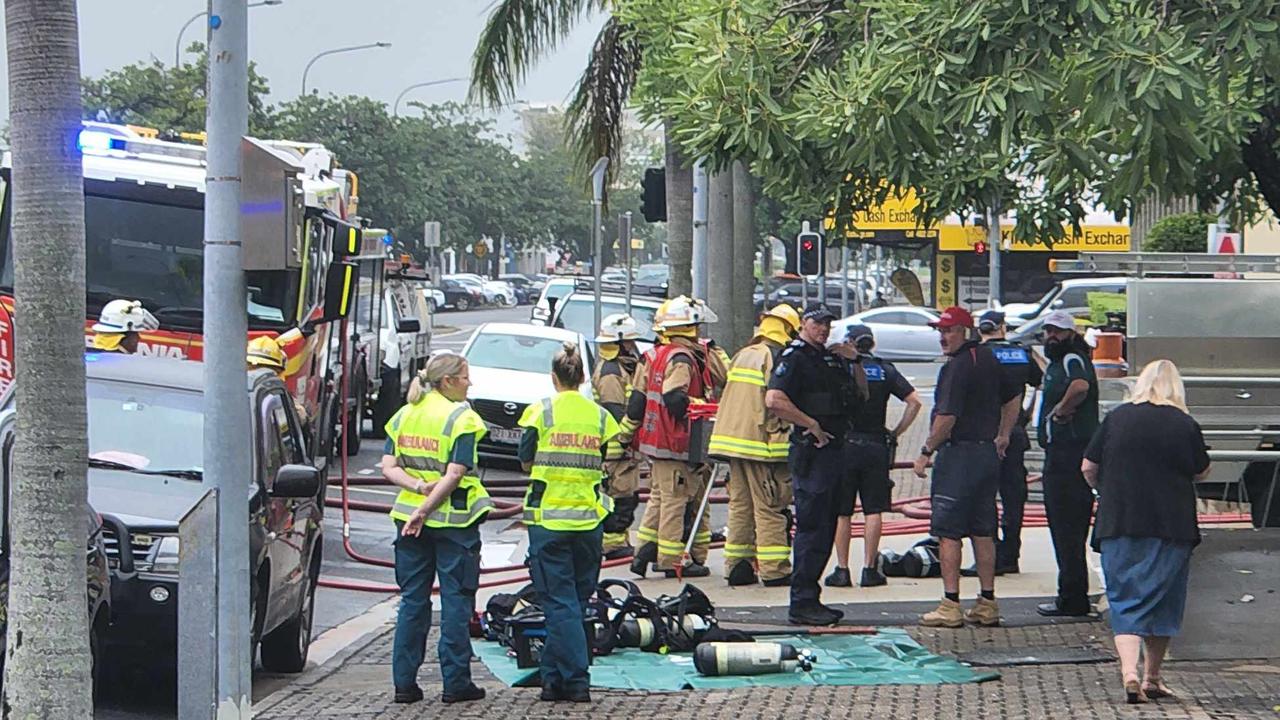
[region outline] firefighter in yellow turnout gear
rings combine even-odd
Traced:
[[[635,342],[639,337],[638,327],[634,319],[622,312],[605,317],[595,340],[600,360],[593,374],[592,383],[596,401],[609,412],[616,421],[622,421],[632,386],[632,379],[639,359]],[[614,501],[614,507],[604,522],[603,554],[606,559],[619,559],[632,556],[634,551],[630,541],[630,528],[635,518],[641,459],[625,444],[615,438],[605,445],[605,490]]]
[[[756,584],[758,572],[766,587],[789,585],[791,570],[789,532],[792,491],[788,460],[790,425],[765,409],[766,386],[777,357],[800,329],[800,315],[790,305],[780,304],[763,314],[752,341],[733,357],[709,446],[710,455],[729,462],[728,492],[729,496],[728,530],[724,552],[726,581],[732,586]]]
[[[715,313],[699,300],[682,296],[665,301],[655,313],[654,324],[659,344],[645,354],[636,370],[624,430],[635,429],[637,447],[651,462],[651,491],[637,536],[640,543],[631,565],[632,573],[645,577],[650,561],[668,577],[675,577],[690,527],[697,521],[690,555],[692,562],[681,570],[685,577],[705,577],[711,573],[705,564],[711,537],[708,509],[698,519],[692,516],[710,478],[710,467],[703,463],[690,463],[688,410],[691,404],[712,400],[724,386],[727,371],[720,351],[699,339],[698,326],[717,320]]]

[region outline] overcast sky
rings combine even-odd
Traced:
[[[469,76],[471,54],[481,31],[491,0],[283,0],[282,6],[250,8],[250,57],[270,82],[272,102],[298,95],[303,69],[310,57],[327,49],[383,41],[393,47],[325,57],[316,62],[309,75],[308,85],[325,93],[366,95],[390,104],[409,85],[430,80]],[[82,74],[95,77],[110,69],[153,58],[172,64],[178,31],[189,18],[207,7],[203,0],[79,0]],[[540,63],[518,94],[520,100],[562,104],[584,66],[603,18],[591,18],[558,51]],[[454,83],[414,90],[403,101],[442,102],[464,100],[466,83]],[[8,72],[0,65],[0,117],[8,117]],[[198,20],[185,33],[182,46],[203,38],[207,25]],[[509,118],[501,123],[509,132],[516,126]],[[0,32],[0,49],[5,45]]]

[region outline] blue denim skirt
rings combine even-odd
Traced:
[[[1144,636],[1171,637],[1179,634],[1186,601],[1189,567],[1193,543],[1143,537],[1118,537],[1101,540],[1102,569],[1105,578],[1111,625],[1114,633]]]

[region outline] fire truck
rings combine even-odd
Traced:
[[[359,447],[359,423],[350,401],[342,399],[345,349],[339,328],[348,311],[356,264],[345,259],[358,253],[362,234],[356,213],[358,177],[339,168],[332,152],[316,144],[242,139],[242,236],[246,276],[249,337],[280,336],[288,357],[284,381],[307,413],[311,444],[318,457],[332,457],[341,446],[353,454]],[[89,329],[106,303],[119,298],[138,300],[159,319],[160,330],[140,334],[139,354],[201,360],[203,356],[203,247],[206,150],[197,134],[179,142],[159,139],[154,130],[86,121],[78,140],[84,156],[87,309],[86,340],[93,334]],[[11,159],[6,152],[0,164],[0,392],[13,381],[15,322],[21,323],[21,309],[13,306],[14,259],[11,230]],[[347,411],[352,438],[341,438],[341,412]]]

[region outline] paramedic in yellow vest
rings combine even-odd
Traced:
[[[680,571],[684,577],[705,577],[711,573],[705,564],[711,539],[709,507],[700,517],[687,518],[687,511],[696,510],[711,474],[709,464],[691,462],[688,450],[690,425],[688,417],[689,406],[713,399],[724,386],[727,371],[720,352],[699,338],[699,326],[717,320],[716,313],[699,300],[681,296],[665,301],[654,314],[654,327],[660,343],[643,356],[629,401],[626,427],[634,427],[638,449],[651,462],[651,491],[637,535],[640,545],[633,558],[631,571],[644,578],[650,562],[668,577],[675,577],[691,525],[696,525],[689,563]]]
[[[529,530],[529,563],[531,579],[538,593],[545,618],[546,636],[540,656],[542,701],[590,702],[589,647],[583,621],[585,606],[597,589],[602,551],[602,525],[613,504],[602,486],[604,447],[620,430],[611,413],[578,391],[585,380],[583,361],[574,342],[566,342],[552,361],[551,376],[557,395],[529,405],[518,423],[525,429],[517,454],[531,479],[524,503],[523,521]]]
[[[639,357],[635,342],[640,337],[636,320],[623,313],[615,313],[604,318],[595,341],[599,358],[592,380],[595,400],[611,414],[615,421],[622,421]],[[614,507],[604,522],[603,549],[604,558],[612,560],[630,557],[634,551],[630,541],[630,528],[634,521],[638,498],[640,459],[627,445],[616,438],[605,445],[605,491],[614,501]]]
[[[728,496],[728,531],[724,551],[726,580],[730,586],[751,585],[762,579],[766,586],[789,586],[791,571],[789,529],[792,492],[788,461],[790,424],[770,413],[765,406],[766,385],[778,356],[800,329],[800,314],[790,305],[780,304],[763,314],[752,341],[732,358],[709,446],[711,456],[729,461]]]
[[[98,320],[90,327],[94,334],[90,344],[90,351],[126,354],[137,354],[141,332],[159,329],[159,323],[155,316],[143,307],[141,301],[118,299],[105,304]]]
[[[432,619],[432,585],[439,576],[441,611],[438,652],[443,680],[442,702],[450,703],[483,699],[486,692],[472,682],[470,668],[471,648],[468,627],[473,614],[479,579],[481,539],[479,525],[493,504],[475,473],[477,443],[487,431],[483,420],[464,402],[470,383],[467,361],[458,354],[444,353],[432,357],[411,383],[407,404],[386,423],[387,447],[380,463],[384,477],[401,488],[390,513],[398,530],[395,546],[395,572],[401,595],[393,647],[392,668],[396,703],[413,703],[424,697],[417,680]]]

